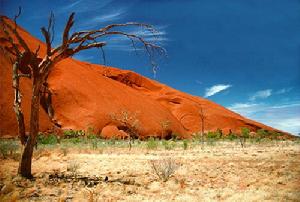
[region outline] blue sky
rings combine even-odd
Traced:
[[[300,0],[168,0],[67,0],[63,1],[19,0],[2,0],[0,4],[2,13],[11,17],[16,12],[19,5],[23,7],[23,13],[18,22],[35,36],[41,39],[40,27],[45,25],[50,11],[54,11],[56,18],[56,33],[54,44],[58,44],[61,39],[60,35],[69,12],[76,11],[76,19],[74,30],[87,29],[94,29],[112,23],[117,23],[133,21],[143,22],[155,25],[159,32],[159,39],[154,39],[147,32],[137,29],[127,31],[137,33],[164,46],[168,52],[168,57],[159,59],[159,69],[156,75],[155,79],[179,90],[198,96],[205,97],[247,117],[277,128],[296,134],[300,132]],[[139,50],[135,53],[129,42],[118,37],[114,37],[105,48],[107,65],[133,70],[145,76],[152,78],[154,77],[151,66],[145,54]],[[80,53],[76,58],[94,63],[103,63],[100,52],[95,50]]]

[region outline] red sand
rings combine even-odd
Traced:
[[[247,127],[255,131],[260,128],[271,130],[275,129],[245,118],[209,100],[184,93],[130,71],[82,62],[72,59],[66,59],[58,64],[51,73],[48,81],[52,95],[52,102],[55,114],[54,118],[62,127],[62,129],[72,129],[77,130],[92,127],[94,131],[106,137],[127,135],[114,126],[121,126],[110,117],[113,114],[117,115],[125,111],[135,115],[139,123],[138,131],[141,138],[148,136],[162,136],[163,130],[177,134],[183,137],[189,137],[194,132],[198,132],[201,127],[201,123],[199,114],[200,106],[202,106],[205,118],[204,125],[205,131],[210,131],[220,129],[227,134],[230,129],[237,132],[242,127]],[[13,109],[13,94],[11,74],[12,68],[9,59],[9,54],[0,49],[0,104],[1,108],[0,113],[0,136],[13,136],[17,135],[17,129],[16,118]],[[23,101],[22,105],[26,121],[27,131],[29,121],[31,82],[29,79],[22,78],[22,87]],[[39,43],[41,45],[40,56],[45,55],[45,45],[40,41],[32,36],[23,29],[19,28],[19,32],[32,49],[36,49]],[[44,131],[52,126],[47,114],[40,108],[40,130]],[[5,44],[1,40],[0,42],[2,48]],[[0,36],[4,36],[1,32]]]

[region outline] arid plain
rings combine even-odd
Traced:
[[[16,176],[18,165],[18,161],[10,157],[1,160],[0,174],[1,194],[0,201],[132,201],[267,201],[299,201],[300,195],[300,146],[299,141],[271,141],[246,143],[246,147],[242,148],[238,141],[218,141],[202,144],[195,141],[157,141],[155,146],[149,146],[149,142],[135,142],[130,151],[126,141],[108,141],[98,142],[97,146],[88,143],[73,145],[68,144],[52,145],[41,145],[35,152],[33,162],[33,172],[35,179],[31,181],[22,179]],[[174,172],[166,182],[160,180],[154,171],[151,161],[162,162],[166,159],[170,160],[176,165]]]

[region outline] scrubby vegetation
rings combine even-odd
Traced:
[[[243,148],[252,145],[250,144],[276,143],[279,141],[285,141],[286,139],[283,135],[277,132],[271,132],[266,130],[260,129],[255,132],[250,132],[249,128],[241,128],[240,134],[231,132],[230,134],[223,134],[222,130],[211,131],[203,134],[203,138],[199,136],[199,133],[195,134],[193,139],[189,140],[178,140],[174,134],[172,138],[168,140],[151,137],[144,140],[137,139],[131,143],[130,147],[146,148],[148,150],[155,150],[159,149],[168,150],[180,149],[185,150],[191,149],[199,145],[202,147],[207,146],[215,146],[220,143],[228,141],[229,142],[234,142]],[[80,131],[72,130],[68,130],[64,131],[63,136],[58,136],[54,133],[48,134],[39,133],[37,140],[37,149],[50,148],[58,146],[65,157],[68,153],[70,148],[76,148],[96,150],[100,151],[104,148],[109,147],[118,147],[125,148],[129,146],[127,140],[115,139],[116,138],[104,139],[99,135],[94,134],[92,127],[86,131],[78,130]],[[1,140],[0,145],[0,152],[1,158],[12,158],[19,159],[20,147],[18,140]],[[298,143],[300,142],[299,138],[294,138],[293,142]]]
[[[175,160],[171,158],[166,158],[168,159],[150,160],[149,162],[154,173],[158,178],[164,182],[168,181],[169,179],[175,172],[179,167],[179,164],[175,162]]]
[[[166,140],[152,137],[142,140],[137,139],[132,142],[132,149],[128,150],[128,140],[116,139],[104,139],[90,131],[85,133],[76,131],[68,131],[60,137],[54,134],[46,134],[40,133],[38,138],[37,147],[34,152],[35,166],[37,179],[36,184],[40,183],[39,186],[51,186],[51,191],[62,184],[65,186],[72,185],[72,189],[80,190],[88,188],[97,188],[111,191],[111,187],[125,187],[125,194],[134,192],[131,187],[145,188],[145,192],[163,186],[174,186],[184,192],[186,186],[189,190],[194,187],[193,179],[203,180],[203,176],[208,181],[215,179],[209,183],[213,186],[220,186],[214,180],[219,180],[223,183],[228,183],[229,172],[220,172],[225,169],[233,170],[227,166],[223,167],[223,161],[236,165],[234,177],[242,169],[250,169],[247,164],[249,157],[257,163],[252,165],[259,168],[256,172],[264,176],[265,169],[261,169],[260,161],[266,159],[267,152],[279,155],[273,150],[280,151],[284,150],[291,151],[287,148],[297,148],[300,143],[300,138],[285,140],[281,134],[260,130],[255,133],[246,128],[241,128],[240,133],[223,134],[222,130],[211,131],[203,135],[203,139],[196,133],[192,139],[180,140],[176,138]],[[8,166],[12,163],[16,164],[21,152],[18,140],[0,140],[0,147],[1,157]],[[36,192],[34,197],[40,195],[53,199],[62,194],[48,196],[46,192]],[[277,183],[288,183],[289,178],[279,178]],[[48,168],[49,159],[55,159],[55,163]],[[212,159],[217,158],[215,162],[203,160],[208,157]],[[289,167],[280,164],[279,168],[283,170]],[[235,187],[236,182],[231,179],[231,187]],[[137,169],[136,165],[140,165],[143,170]],[[239,142],[244,139],[243,148]],[[294,152],[290,154],[289,158],[293,158]],[[221,178],[217,177],[223,175],[226,182]],[[21,191],[23,198],[26,191]],[[12,186],[20,186],[14,182]],[[189,175],[194,171],[193,178]],[[207,186],[205,182],[201,187]],[[101,195],[99,190],[97,197]],[[229,157],[224,160],[223,156]],[[285,174],[280,171],[282,176]],[[266,162],[270,162],[269,158]]]
[[[5,159],[7,158],[11,158],[18,159],[19,146],[17,142],[16,141],[8,140],[1,140],[0,143],[0,152],[1,158]]]

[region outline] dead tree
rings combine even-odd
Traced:
[[[75,13],[71,14],[68,19],[63,32],[61,44],[56,47],[52,47],[54,32],[54,16],[51,12],[47,28],[42,26],[41,31],[45,40],[46,50],[46,54],[40,53],[39,46],[36,50],[32,50],[19,32],[16,21],[21,13],[21,8],[15,17],[13,22],[5,17],[1,15],[1,27],[5,35],[1,40],[8,44],[5,48],[12,55],[11,59],[13,72],[13,87],[15,92],[14,107],[18,123],[20,140],[23,146],[18,172],[23,177],[32,178],[31,171],[33,148],[36,143],[37,135],[39,131],[39,110],[41,97],[47,93],[47,80],[50,73],[54,66],[59,62],[76,54],[81,51],[93,48],[102,48],[108,44],[103,40],[105,36],[106,40],[115,35],[126,37],[131,41],[134,48],[138,42],[145,48],[146,52],[149,57],[152,65],[154,54],[165,54],[165,49],[154,43],[147,41],[143,37],[122,30],[123,27],[141,27],[151,32],[155,37],[156,31],[151,25],[140,23],[111,24],[102,28],[94,30],[82,31],[71,33],[69,32],[74,24],[74,17]],[[26,139],[25,130],[24,117],[21,108],[21,101],[22,96],[20,90],[20,80],[23,76],[32,80],[32,94],[31,101],[30,122],[29,135]]]
[[[129,150],[131,150],[133,144],[135,139],[139,138],[139,134],[140,122],[137,117],[137,113],[132,113],[128,111],[124,110],[119,114],[111,114],[111,117],[112,121],[118,122],[116,123],[121,125],[117,127],[119,128],[118,129],[122,130],[128,135],[129,145]]]
[[[206,117],[205,117],[203,109],[201,104],[198,106],[200,107],[199,111],[199,115],[201,123],[201,135],[200,133],[201,137],[201,141],[203,145],[204,143],[204,121]]]

